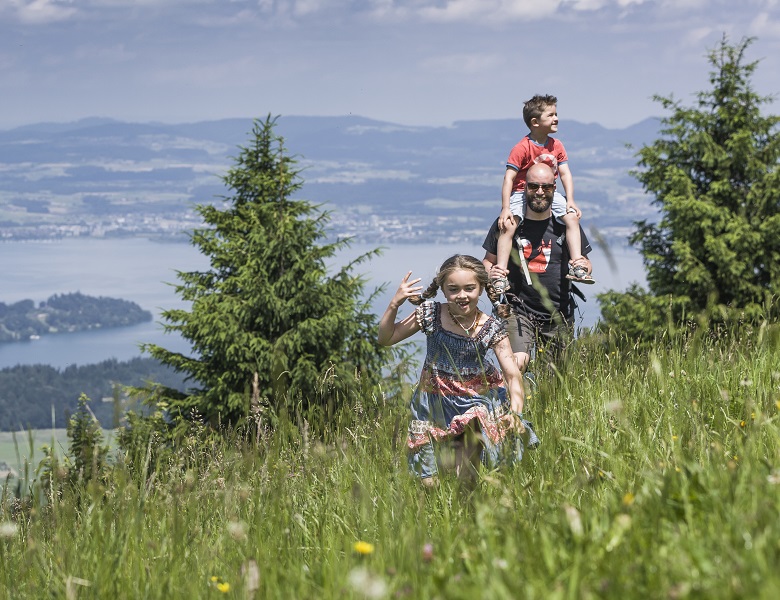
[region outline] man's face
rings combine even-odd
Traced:
[[[549,210],[553,200],[555,189],[554,177],[546,177],[541,176],[528,179],[525,187],[526,201],[530,209],[537,213],[543,213]]]

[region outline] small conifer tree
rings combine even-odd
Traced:
[[[67,432],[70,454],[73,458],[73,466],[72,477],[74,481],[91,481],[101,473],[105,466],[109,450],[104,441],[102,429],[99,422],[88,405],[90,399],[85,394],[81,394],[78,400],[77,409],[69,419],[67,425]]]
[[[745,62],[745,52],[752,40],[747,38],[732,46],[725,37],[709,55],[711,89],[699,93],[697,106],[688,109],[672,98],[655,97],[672,114],[662,120],[661,138],[640,150],[636,176],[660,208],[661,218],[657,223],[639,222],[630,242],[640,248],[647,271],[649,293],[635,284],[626,294],[612,291],[599,295],[604,326],[638,337],[689,321],[724,322],[777,317],[776,308],[780,292],[780,150],[779,116],[764,116],[760,109],[773,98],[757,95],[750,82],[758,62]]]
[[[192,308],[164,310],[165,330],[177,332],[191,343],[192,355],[170,351],[153,344],[143,346],[153,357],[185,374],[195,386],[182,395],[156,386],[155,397],[164,399],[169,414],[187,416],[198,414],[215,423],[236,423],[249,414],[252,398],[276,409],[297,409],[320,405],[335,406],[351,393],[360,393],[378,382],[389,353],[375,342],[377,321],[364,294],[365,280],[353,273],[354,266],[378,252],[371,251],[329,276],[327,264],[349,241],[325,242],[328,214],[306,200],[292,197],[303,187],[294,159],[287,155],[283,140],[273,132],[277,120],[271,117],[255,122],[250,139],[222,180],[231,193],[223,198],[225,206],[199,205],[197,209],[207,226],[193,232],[191,242],[211,261],[208,271],[179,272],[176,291]]]

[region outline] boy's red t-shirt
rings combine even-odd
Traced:
[[[513,147],[507,160],[507,168],[515,169],[518,173],[514,181],[513,192],[524,191],[527,171],[533,165],[537,163],[544,163],[550,165],[557,179],[559,165],[568,162],[567,153],[561,141],[549,136],[545,144],[541,146],[527,135]]]

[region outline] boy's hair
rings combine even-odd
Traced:
[[[419,296],[408,298],[411,303],[417,305],[421,304],[423,300],[435,297],[439,289],[444,285],[445,281],[450,274],[457,270],[465,270],[474,272],[481,287],[486,291],[489,298],[494,305],[497,305],[500,297],[495,291],[482,261],[472,256],[467,255],[457,254],[447,259],[440,267],[434,279],[425,291]],[[509,314],[499,314],[505,318]]]
[[[536,95],[524,103],[523,112],[523,117],[524,121],[530,130],[531,127],[531,120],[535,118],[539,118],[547,107],[553,105],[557,105],[557,98],[552,95]]]

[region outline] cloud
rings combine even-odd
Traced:
[[[26,24],[43,24],[65,20],[75,15],[77,11],[68,0],[63,1],[51,0],[0,0],[0,12],[11,12],[16,18],[19,21]]]
[[[750,33],[761,37],[762,38],[780,38],[780,20],[777,14],[773,16],[767,12],[761,12],[754,18],[750,24]]]
[[[528,19],[537,19],[552,15],[556,12],[562,0],[547,0],[543,2],[536,0],[448,0],[443,6],[435,5],[420,8],[418,12],[421,17],[431,21],[447,22],[466,21],[479,21],[500,22],[505,20]]]

